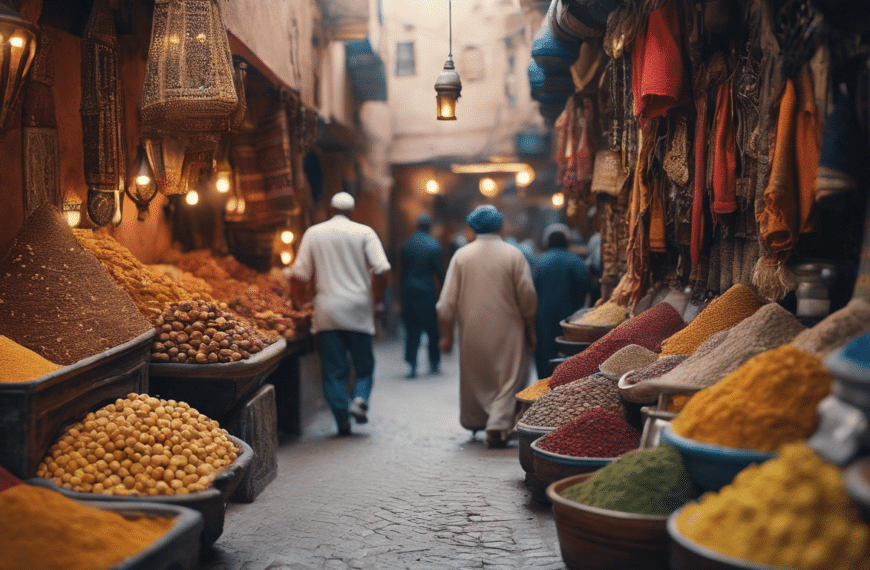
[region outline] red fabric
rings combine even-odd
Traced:
[[[638,34],[635,39],[632,63],[632,88],[634,95],[634,110],[641,128],[649,119],[661,116],[679,103],[683,85],[683,63],[680,48],[681,41],[679,17],[674,0],[667,0],[663,6],[650,14],[646,30]]]
[[[705,147],[707,127],[706,112],[706,93],[699,93],[696,97],[696,104],[697,116],[694,143],[694,193],[692,213],[690,249],[690,254],[693,268],[698,265],[701,251],[704,244],[704,230],[705,176],[706,172],[705,157],[706,151]]]
[[[730,79],[723,84],[718,89],[714,122],[716,131],[713,155],[713,202],[712,209],[714,213],[723,214],[734,212],[737,208],[736,199],[736,157],[737,153],[734,132],[734,121],[731,102],[732,79]]]
[[[22,481],[17,478],[0,466],[0,492],[4,491],[8,489],[17,485],[22,484]]]

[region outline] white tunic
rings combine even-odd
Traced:
[[[460,392],[460,423],[464,428],[509,431],[513,426],[516,402],[515,394],[525,386],[528,368],[528,350],[524,327],[534,328],[537,300],[529,264],[519,249],[505,242],[496,234],[481,234],[472,242],[458,250],[451,259],[437,306],[439,320],[459,324]]]
[[[295,262],[290,269],[291,275],[302,281],[309,281],[315,277],[315,291],[312,333],[334,330],[343,330],[375,335],[374,310],[371,276],[390,270],[390,265],[378,236],[372,228],[349,220],[346,216],[338,214],[326,221],[312,226],[303,235]]]

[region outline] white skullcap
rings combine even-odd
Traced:
[[[353,210],[355,203],[354,199],[348,192],[339,192],[332,197],[331,206],[339,210],[346,211]]]

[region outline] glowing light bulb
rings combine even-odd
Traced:
[[[206,39],[206,34],[202,32],[201,31],[198,35],[197,33],[196,40],[200,43],[205,43]]]
[[[282,251],[280,255],[281,260],[284,265],[289,265],[293,259],[293,255],[292,252],[288,251]]]
[[[173,34],[169,36],[169,43],[174,45],[178,45],[180,43],[180,39],[177,34]]]
[[[14,36],[10,38],[9,42],[12,47],[20,48],[23,47],[24,43],[24,39],[20,37],[16,36]]]
[[[197,204],[199,200],[199,193],[195,190],[191,190],[185,195],[185,200],[187,204],[193,206]]]
[[[243,197],[239,197],[237,202],[236,213],[240,215],[244,214],[246,209],[246,203],[244,198]]]
[[[230,183],[229,178],[225,175],[220,175],[217,179],[215,184],[216,188],[219,193],[227,193],[230,188]]]
[[[294,241],[295,236],[293,232],[288,230],[286,230],[282,232],[280,237],[282,242],[285,244],[290,244]]]
[[[438,194],[440,190],[440,186],[436,180],[430,178],[425,185],[425,189],[428,194]]]
[[[229,213],[234,213],[238,207],[238,200],[234,197],[230,197],[227,201],[225,206],[225,210]]]
[[[565,195],[561,192],[555,192],[552,197],[552,202],[553,206],[558,207],[563,206],[565,201]]]
[[[145,186],[151,183],[151,177],[143,175],[140,175],[136,177],[135,181],[137,185],[141,186]]]
[[[517,173],[515,179],[518,186],[523,187],[527,186],[533,181],[535,177],[534,170],[528,167],[518,172]]]
[[[498,193],[498,187],[496,182],[491,178],[487,177],[482,179],[481,180],[479,186],[480,191],[484,196],[489,197],[495,197]]]

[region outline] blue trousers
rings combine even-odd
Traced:
[[[439,332],[435,307],[438,299],[433,292],[417,292],[404,295],[402,302],[402,316],[406,334],[405,349],[405,361],[416,371],[417,363],[417,355],[421,340],[422,333],[426,332],[428,343],[428,355],[430,368],[437,369],[440,361]]]
[[[324,397],[332,412],[339,428],[349,419],[348,409],[352,399],[358,397],[368,402],[373,384],[374,356],[371,335],[350,331],[333,330],[318,333],[318,345],[322,369],[322,382]],[[350,394],[348,388],[351,361],[355,372],[355,381]]]

